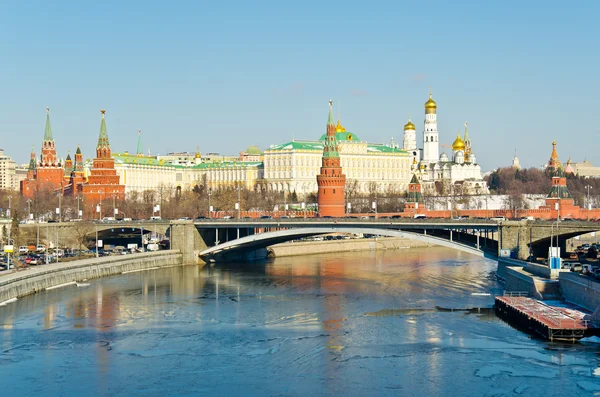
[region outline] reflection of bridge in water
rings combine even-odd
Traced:
[[[600,230],[600,224],[580,221],[560,222],[557,229],[556,222],[542,221],[504,221],[498,222],[484,219],[462,220],[436,219],[350,219],[346,218],[332,219],[296,219],[210,219],[194,221],[155,221],[102,223],[80,222],[41,224],[40,243],[45,240],[47,234],[54,242],[54,236],[59,235],[61,245],[77,247],[82,233],[93,238],[96,231],[106,239],[126,237],[135,239],[138,234],[155,233],[169,238],[173,249],[181,249],[187,261],[194,260],[199,255],[204,259],[224,260],[232,258],[249,258],[258,251],[277,243],[299,239],[305,237],[333,233],[371,234],[415,239],[480,255],[496,256],[503,249],[510,250],[514,257],[525,259],[531,254],[541,257],[547,256],[550,239],[565,252],[566,240],[579,235]],[[21,237],[26,240],[18,244],[36,242],[36,232],[39,228],[35,225],[20,225]],[[50,229],[49,233],[43,232],[46,228]]]

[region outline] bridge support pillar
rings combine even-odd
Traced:
[[[480,236],[479,234],[481,233],[477,232],[477,241],[476,245],[477,249],[480,249]]]
[[[169,230],[170,240],[172,249],[180,250],[183,256],[183,264],[200,263],[198,255],[199,252],[207,248],[207,245],[200,234],[198,230],[192,222],[180,221],[176,221],[170,224]]]
[[[450,240],[452,243],[453,239],[453,232],[454,231],[450,230]]]

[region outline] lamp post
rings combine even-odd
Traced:
[[[7,244],[11,246],[11,236],[12,222],[10,222],[8,226],[8,235]],[[9,205],[8,208],[7,212],[8,216],[8,219],[11,220],[11,204],[12,196],[8,196]],[[7,266],[7,270],[10,269],[10,253],[7,253],[7,260],[8,258]]]
[[[587,191],[587,213],[587,219],[589,222],[590,218],[591,205],[590,198],[590,189],[592,189],[592,186],[590,185],[586,185],[585,188]]]
[[[95,241],[96,239],[95,246],[95,255],[97,259],[99,257],[98,248],[98,233],[97,224],[95,224]]]
[[[31,213],[31,204],[32,200],[30,199],[27,200],[28,208],[28,220],[32,220],[33,218],[32,214]]]
[[[100,203],[96,205],[96,211],[98,214],[98,220],[101,221],[101,203]]]
[[[237,218],[240,219],[241,217],[241,187],[238,183],[237,191],[238,189],[238,201],[236,204],[238,214]]]
[[[208,217],[209,219],[212,218],[212,213],[213,207],[212,209],[211,202],[212,190],[210,187],[207,192],[208,196]]]
[[[81,219],[82,217],[82,210],[80,208],[80,199],[82,199],[82,197],[81,196],[77,196],[77,204],[78,218]]]
[[[62,220],[61,208],[62,200],[62,194],[60,191],[58,194],[57,192],[58,200],[58,206],[56,209],[56,213],[58,216],[58,221],[61,222]]]

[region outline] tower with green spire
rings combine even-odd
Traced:
[[[32,145],[30,156],[30,160],[28,168],[27,179],[34,179],[35,175],[36,165],[36,155],[34,150],[34,146]]]
[[[116,204],[125,198],[125,186],[120,183],[120,177],[114,167],[115,160],[112,158],[105,120],[105,110],[101,110],[101,123],[96,152],[96,156],[93,160],[92,167],[87,178],[81,185],[81,192],[84,198],[85,206],[84,212],[92,216],[96,216],[96,206],[100,209],[99,217],[102,218],[102,214],[111,214],[110,210],[103,208],[103,203],[112,201]]]
[[[332,102],[330,99],[329,104],[329,112],[326,130],[326,134],[323,151],[322,162],[319,175],[317,175],[318,193],[318,212],[320,217],[343,217],[345,214],[345,191],[346,175],[342,173],[342,169],[341,164],[336,137],[336,129],[332,109]]]
[[[101,116],[101,123],[99,135],[97,145],[97,158],[111,158],[111,152],[110,145],[106,128],[105,119],[105,111],[103,108],[101,111],[102,118]]]
[[[40,161],[40,166],[45,167],[61,167],[57,159],[56,152],[55,143],[53,138],[49,115],[49,109],[47,106],[46,111],[46,120],[44,136],[42,143],[42,147]]]

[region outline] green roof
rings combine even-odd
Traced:
[[[255,145],[251,145],[246,149],[246,153],[249,155],[261,155],[264,153]]]
[[[186,166],[170,163],[163,160],[159,160],[155,157],[143,156],[138,156],[126,154],[114,154],[113,157],[116,163],[121,164],[131,164],[166,167],[176,169],[212,169],[234,167],[258,167],[262,166],[263,162],[244,162],[238,161],[232,162],[228,161],[224,162],[217,162],[219,161],[202,163],[191,166]]]
[[[271,146],[268,150],[300,150],[317,151],[322,152],[324,147],[323,142],[319,141],[294,141],[288,142],[283,144]]]
[[[321,141],[293,141],[277,145],[272,145],[268,150],[273,150],[277,151],[288,150],[317,151],[322,152],[324,148],[324,143]],[[405,150],[397,148],[391,147],[381,144],[367,144],[367,153],[400,153],[409,154]]]

